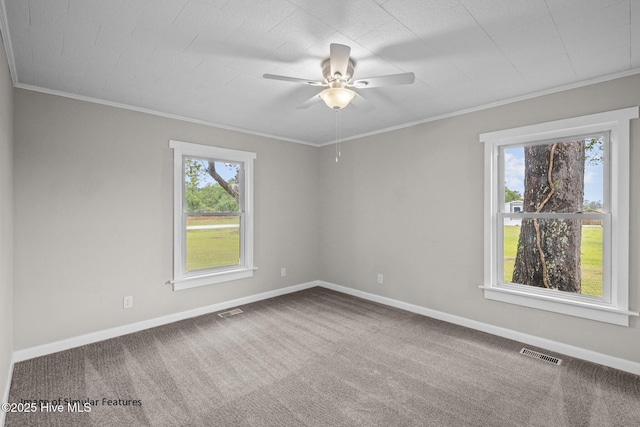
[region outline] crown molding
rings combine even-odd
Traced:
[[[519,96],[497,101],[466,109],[460,110],[415,121],[366,133],[343,138],[340,139],[340,143],[348,142],[353,140],[385,133],[418,125],[425,123],[432,122],[462,115],[485,110],[527,100],[582,87],[614,80],[638,74],[640,74],[640,68],[636,68],[625,71],[611,74],[556,87]],[[336,144],[336,141],[331,141],[317,145],[320,147]]]
[[[232,131],[241,133],[317,147],[322,147],[334,144],[339,141],[334,140],[321,143],[317,143],[269,134],[174,114],[86,96],[20,83],[18,77],[9,29],[6,10],[6,0],[0,0],[0,32],[2,36],[13,86],[17,88],[59,96],[153,115]],[[426,118],[374,131],[341,138],[339,142],[341,143],[402,129],[422,124],[489,109],[539,97],[634,75],[640,73],[640,68],[631,68],[631,69],[569,84],[534,92],[481,105]]]

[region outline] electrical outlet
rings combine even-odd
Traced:
[[[125,296],[123,299],[123,308],[125,309],[129,309],[133,307],[133,297],[131,296]]]
[[[287,271],[286,267],[282,267],[281,270],[281,277],[285,277],[287,275]]]
[[[377,280],[378,284],[383,284],[383,274],[378,274],[377,276]]]

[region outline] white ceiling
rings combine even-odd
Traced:
[[[375,108],[369,112],[352,104],[340,113],[340,135],[345,138],[361,135],[576,85],[640,72],[640,0],[192,0],[0,0],[4,9],[2,27],[15,86],[57,93],[176,116],[260,134],[318,145],[336,140],[336,114],[320,101],[307,110],[294,108],[315,94],[320,88],[261,78],[265,72],[316,80],[322,79],[321,62],[329,56],[329,43],[348,44],[355,63],[355,78],[414,71],[417,80],[414,85],[359,90]]]

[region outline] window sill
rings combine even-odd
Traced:
[[[177,291],[224,282],[252,277],[254,270],[257,270],[257,267],[249,267],[245,268],[239,268],[231,270],[227,270],[195,276],[191,276],[173,280],[170,282],[173,286],[173,290]]]
[[[603,322],[628,327],[630,316],[639,316],[639,312],[634,312],[607,305],[584,301],[576,301],[543,295],[533,294],[514,289],[502,288],[487,286],[480,286],[484,291],[484,297],[487,299],[509,303],[557,313]]]

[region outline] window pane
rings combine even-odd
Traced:
[[[603,212],[604,188],[603,176],[604,168],[604,150],[605,136],[597,135],[547,143],[529,145],[525,147],[510,147],[503,150],[505,212],[517,212],[519,208],[524,212],[544,212],[573,213],[581,211],[588,212]]]
[[[240,260],[240,216],[204,216],[197,214],[188,214],[186,224],[186,270],[191,271],[239,265]]]
[[[209,159],[195,158],[184,158],[184,174],[185,196],[184,211],[188,213],[209,212],[239,212],[240,163],[221,162]]]
[[[605,199],[604,194],[604,164],[605,160],[604,155],[604,137],[592,138],[586,140],[585,157],[584,190],[584,195],[583,212],[588,213],[600,213],[604,212],[603,200]]]
[[[504,227],[503,250],[504,282],[521,284],[598,297],[602,297],[603,273],[603,237],[602,220],[529,219],[513,219],[506,218]]]
[[[603,259],[603,232],[602,221],[587,221],[583,221],[581,245],[581,254],[582,294],[602,297]]]

